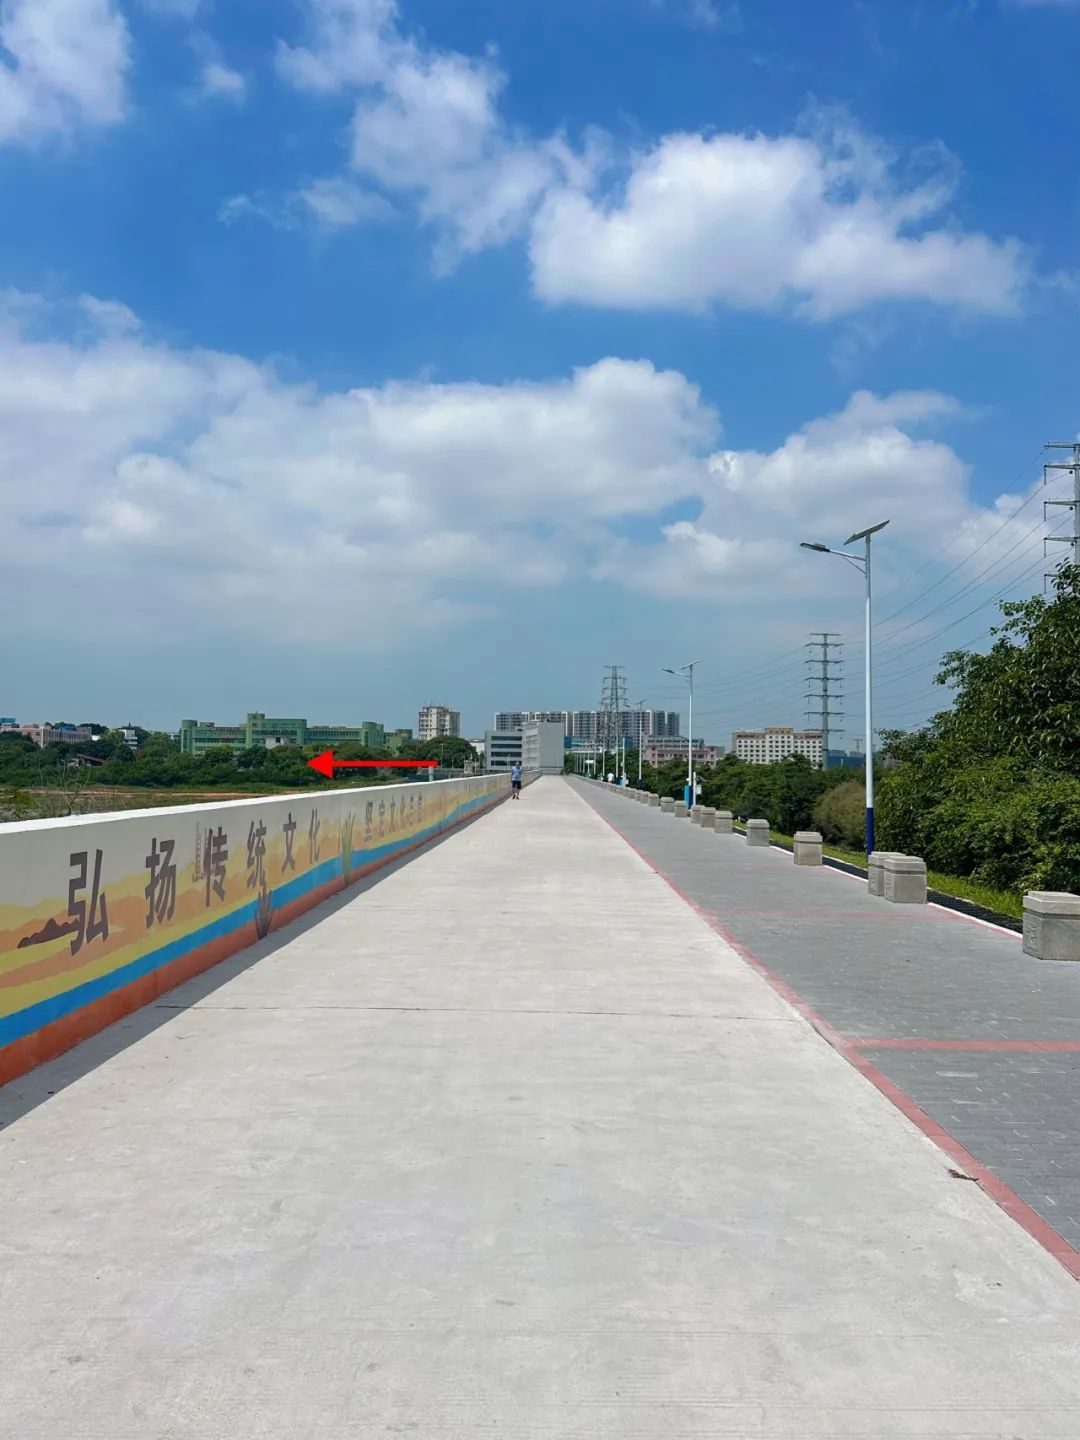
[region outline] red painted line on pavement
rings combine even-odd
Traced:
[[[823,1038],[938,1147],[1016,1223],[1064,1267],[1074,1279],[1080,1280],[1080,1254],[1009,1186],[986,1167],[858,1050],[860,1042],[849,1041],[718,922],[716,916],[697,903],[611,820],[590,804],[593,810],[633,852],[691,908]]]
[[[1000,1040],[940,1040],[913,1038],[874,1037],[868,1038],[860,1037],[847,1042],[852,1048],[861,1050],[872,1049],[930,1051],[937,1050],[982,1052],[1080,1052],[1080,1041],[1022,1041]]]

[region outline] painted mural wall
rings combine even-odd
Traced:
[[[500,775],[347,790],[315,791],[289,796],[0,825],[0,1085],[11,1080],[280,927],[329,895],[505,798],[509,778]]]

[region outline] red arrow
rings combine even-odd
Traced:
[[[413,768],[436,767],[439,761],[428,759],[415,760],[407,759],[379,760],[349,760],[335,759],[332,750],[327,750],[308,761],[308,766],[326,778],[333,778],[334,769],[346,767],[354,768],[385,768],[393,766]]]

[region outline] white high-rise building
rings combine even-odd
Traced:
[[[420,709],[418,720],[418,736],[421,741],[434,739],[443,736],[460,736],[460,713],[440,704],[427,704]]]
[[[732,753],[738,758],[750,763],[763,764],[774,763],[793,755],[804,755],[813,765],[820,766],[822,761],[822,731],[797,732],[791,727],[767,727],[760,730],[740,730],[732,733]]]
[[[496,732],[520,731],[528,723],[562,723],[565,735],[578,747],[587,744],[598,744],[603,740],[625,740],[629,746],[636,745],[640,733],[645,741],[679,736],[681,732],[681,717],[678,711],[621,709],[612,718],[603,712],[594,710],[586,711],[496,711],[494,727]]]
[[[519,712],[496,712],[494,728],[496,732],[520,731],[527,723],[559,724],[563,726],[564,734],[568,733],[568,711],[542,711],[536,710]]]

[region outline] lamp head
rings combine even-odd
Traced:
[[[830,553],[829,548],[824,544],[812,542],[800,542],[800,548],[804,548],[821,553]]]

